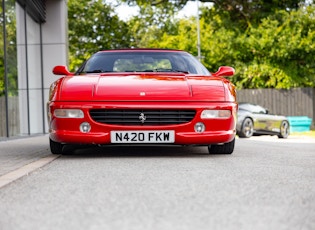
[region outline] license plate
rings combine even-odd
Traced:
[[[174,131],[172,130],[163,130],[161,131],[111,131],[111,143],[174,143],[175,138]]]

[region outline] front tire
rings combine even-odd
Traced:
[[[245,118],[242,124],[241,129],[238,133],[238,136],[241,138],[249,138],[253,135],[254,131],[254,127],[252,119],[248,118]]]
[[[215,145],[217,144],[211,145],[209,145],[208,148],[209,154],[232,154],[234,150],[235,142],[235,137],[232,141],[221,145]]]
[[[64,145],[58,142],[53,141],[50,139],[49,138],[50,142],[50,150],[52,154],[62,154],[63,150],[63,147]]]
[[[278,138],[282,138],[285,139],[289,136],[290,130],[290,126],[288,121],[282,121],[280,129],[280,134],[279,132]]]

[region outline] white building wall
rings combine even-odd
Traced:
[[[67,4],[67,0],[47,0],[46,5],[47,12],[46,13],[46,23],[42,24],[43,42],[43,57],[44,55],[43,64],[44,92],[45,97],[44,99],[45,103],[48,101],[49,87],[52,82],[56,81],[59,77],[52,74],[52,70],[54,66],[59,65],[68,65],[68,25]],[[46,119],[45,128],[46,132],[48,132],[48,124]],[[45,114],[47,114],[46,105],[44,106]]]
[[[46,103],[48,99],[49,88],[50,84],[58,78],[52,74],[52,68],[56,65],[67,65],[68,56],[67,31],[67,0],[46,0],[46,22],[40,25],[27,15],[25,16],[23,8],[16,4],[17,22],[17,44],[18,66],[19,99],[20,123],[20,131],[21,135],[48,132],[48,126],[46,118]],[[41,41],[41,35],[40,30],[42,30],[42,44]]]
[[[26,47],[26,37],[25,16],[23,8],[18,4],[16,2],[16,31],[17,37],[16,35],[17,49],[17,58],[18,78],[18,82],[19,102],[19,106],[20,128],[20,134],[22,135],[28,133],[28,120],[29,116],[28,114],[27,91],[27,87],[28,83],[27,76],[27,70]]]

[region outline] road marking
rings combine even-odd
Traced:
[[[24,166],[4,175],[0,176],[0,188],[1,188],[18,179],[23,177],[36,170],[44,166],[61,156],[59,155],[51,155],[46,157],[45,157]]]

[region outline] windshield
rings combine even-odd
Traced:
[[[185,52],[175,52],[177,51],[166,52],[160,51],[156,52],[141,51],[137,52],[133,51],[131,52],[125,51],[113,52],[108,51],[104,52],[99,52],[95,54],[88,60],[84,63],[82,67],[78,70],[77,74],[86,73],[95,73],[118,72],[180,72],[184,73],[206,75],[210,75],[207,69],[198,61],[191,55]]]
[[[245,103],[240,103],[239,105],[239,109],[241,110],[243,110],[241,109],[246,110],[252,113],[261,114],[267,114],[267,110],[264,108],[258,105],[251,104]]]

